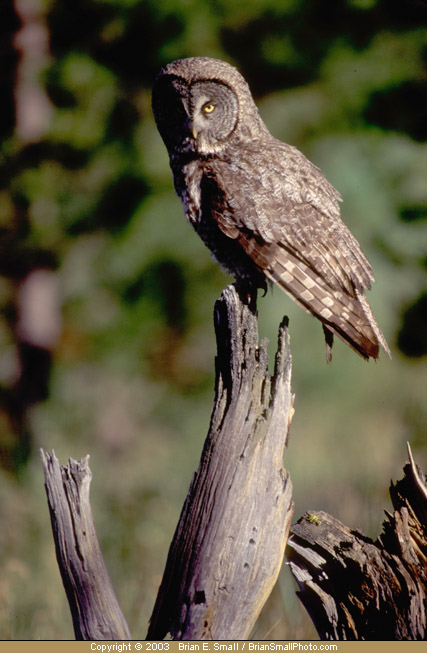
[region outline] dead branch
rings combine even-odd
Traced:
[[[62,467],[54,453],[50,454],[40,450],[45,477],[45,484],[58,563],[71,612],[76,639],[84,640],[127,639],[131,636],[115,595],[102,556],[96,534],[89,499],[89,489],[92,476],[89,466],[89,455],[79,461],[70,459],[68,465]]]

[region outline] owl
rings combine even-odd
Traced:
[[[196,57],[174,61],[161,70],[153,85],[152,104],[156,124],[168,151],[176,192],[182,203],[186,217],[218,262],[241,283],[252,289],[266,288],[266,280],[275,283],[303,308],[321,321],[325,336],[327,362],[331,360],[334,333],[364,358],[378,358],[380,344],[390,356],[388,346],[365,297],[365,291],[374,279],[372,270],[358,243],[340,217],[340,194],[325,178],[320,170],[294,147],[278,140],[271,135],[261,118],[246,81],[234,67],[223,61],[205,57]]]

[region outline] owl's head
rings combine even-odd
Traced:
[[[158,76],[153,87],[152,100],[153,111],[157,126],[170,155],[182,152],[193,152],[205,156],[217,154],[227,147],[231,139],[235,141],[256,137],[266,129],[262,122],[246,81],[234,67],[222,61],[205,57],[198,57],[175,61],[165,67]]]

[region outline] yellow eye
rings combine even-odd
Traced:
[[[213,103],[208,103],[204,105],[202,109],[203,113],[207,114],[211,114],[215,109],[215,104]]]

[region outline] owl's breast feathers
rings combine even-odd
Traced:
[[[339,208],[340,195],[324,177],[319,169],[308,161],[298,150],[271,137],[266,141],[265,136],[260,142],[252,141],[210,159],[194,159],[181,168],[182,178],[175,176],[175,184],[187,217],[220,262],[238,278],[243,274],[250,274],[244,261],[249,258],[256,276],[260,272],[277,284],[300,305],[323,323],[327,342],[327,359],[331,358],[332,333],[336,334],[364,358],[378,358],[380,344],[390,356],[388,346],[364,295],[374,279],[372,270],[358,243],[341,219]],[[221,260],[221,248],[229,247],[225,260]]]

